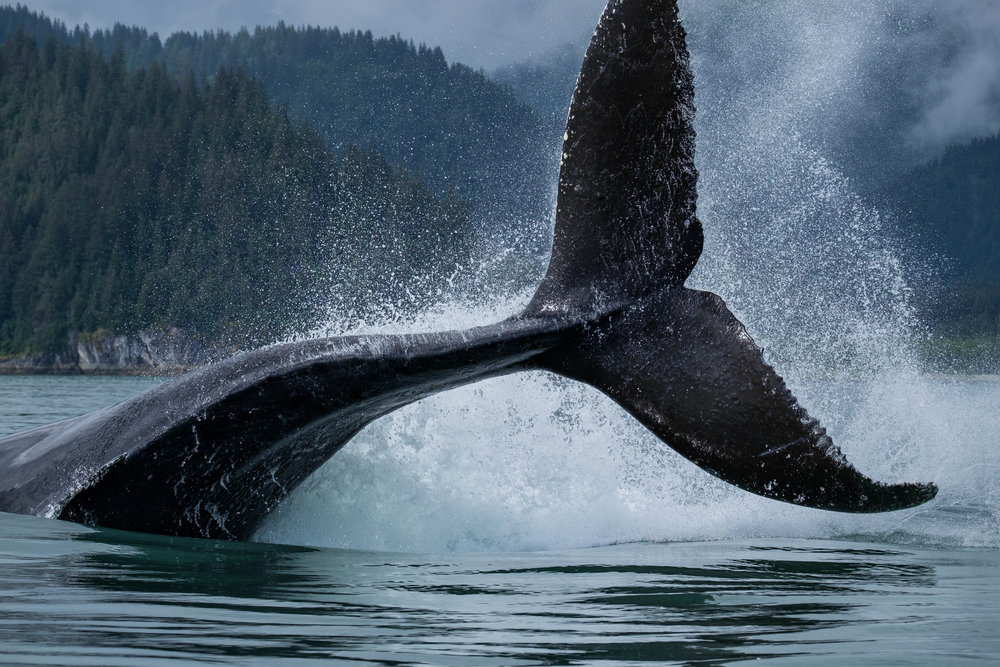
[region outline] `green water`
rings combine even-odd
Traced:
[[[1000,651],[1000,555],[996,551],[917,549],[848,542],[795,540],[625,545],[560,552],[517,554],[395,554],[184,540],[93,530],[52,521],[6,515],[0,518],[0,639],[5,653],[0,660],[18,663],[123,664],[200,660],[241,664],[314,659],[410,664],[566,664],[670,661],[687,664],[730,664],[765,658],[778,664],[955,664],[961,660],[990,662]]]
[[[723,666],[752,661],[784,665],[849,664],[884,665],[996,664],[1000,653],[1000,550],[996,548],[994,495],[981,486],[982,466],[994,466],[993,441],[972,446],[959,460],[967,489],[942,489],[943,503],[894,524],[907,530],[873,531],[854,523],[814,536],[797,524],[778,526],[772,516],[758,516],[747,524],[760,535],[702,541],[671,539],[580,548],[523,552],[463,553],[441,549],[424,554],[187,540],[95,529],[49,520],[0,513],[0,664],[144,665],[162,663],[264,664],[305,662],[463,665],[668,663]],[[0,378],[0,434],[94,408],[150,386],[153,380],[128,378]],[[982,411],[980,400],[996,396],[996,386],[971,383],[947,386],[941,395]],[[441,529],[457,519],[440,513],[428,519]],[[713,503],[712,497],[693,498],[690,512]],[[564,528],[585,541],[588,526]],[[289,515],[315,532],[324,525]],[[400,531],[399,527],[369,525],[370,532]],[[300,534],[304,541],[324,542],[324,535]],[[986,470],[986,478],[996,481],[996,470]]]

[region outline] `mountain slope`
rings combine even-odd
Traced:
[[[297,126],[287,114],[274,108],[261,85],[240,70],[219,69],[208,84],[189,75],[178,81],[159,65],[128,72],[121,51],[108,60],[84,45],[69,46],[48,38],[43,45],[17,31],[0,48],[0,356],[58,348],[71,330],[128,332],[155,326],[186,327],[210,338],[255,345],[304,327],[322,315],[326,292],[337,286],[359,296],[376,289],[390,297],[395,286],[384,275],[390,271],[450,275],[456,263],[466,262],[472,232],[466,208],[456,198],[437,198],[418,177],[396,170],[372,150],[352,148],[337,157],[317,132]]]

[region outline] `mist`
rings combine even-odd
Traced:
[[[846,150],[860,136],[888,160],[908,165],[934,157],[944,146],[1000,132],[1000,3],[989,0],[839,0],[822,4],[807,0],[681,0],[682,15],[688,26],[693,49],[704,70],[723,88],[740,95],[760,82],[759,72],[778,73],[788,85],[782,88],[802,93],[787,102],[820,139]],[[30,6],[72,26],[88,24],[91,29],[112,27],[116,22],[145,27],[165,38],[175,31],[234,30],[283,22],[373,31],[377,35],[400,34],[419,43],[442,47],[448,60],[490,70],[514,62],[536,59],[568,43],[586,45],[605,0],[419,0],[343,0],[332,4],[323,0],[178,0],[171,4],[126,2],[122,0],[35,0]]]
[[[806,0],[774,0],[734,3],[723,0],[681,1],[699,79],[699,107],[727,107],[730,114],[765,107],[814,142],[851,169],[867,173],[906,168],[935,157],[947,146],[1000,132],[1000,5],[990,0],[958,0],[946,3],[933,0],[842,0],[831,3],[817,3]],[[870,147],[869,155],[857,155],[858,145]]]
[[[935,146],[997,133],[1000,129],[1000,4],[986,0],[955,0],[945,3],[923,0],[913,5],[898,2],[900,9],[918,14],[914,23],[919,27],[911,33],[915,48],[939,54],[924,71],[923,80],[914,92],[923,110],[918,123],[912,128],[912,141]]]

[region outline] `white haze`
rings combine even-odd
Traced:
[[[923,0],[911,7],[910,3],[901,4],[910,11],[922,11],[924,29],[919,36],[922,40],[934,40],[939,31],[948,33],[955,52],[926,68],[919,100],[924,110],[919,124],[913,129],[913,141],[941,145],[1000,132],[1000,3],[990,0],[950,0],[946,2]],[[924,63],[917,62],[918,68],[924,70]]]
[[[777,75],[793,96],[779,102],[803,118],[802,132],[824,142],[854,145],[869,139],[879,144],[884,160],[933,158],[946,145],[1000,132],[1000,3],[990,0],[847,0],[819,3],[812,0],[772,0],[738,3],[727,0],[682,0],[683,12],[707,73],[734,96],[775,95],[770,87]]]

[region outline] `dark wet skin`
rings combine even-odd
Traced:
[[[248,540],[263,516],[368,423],[400,407],[446,389],[518,371],[544,368],[603,390],[666,443],[710,473],[749,492],[808,507],[847,512],[881,512],[916,506],[935,497],[934,485],[878,483],[851,467],[817,422],[808,416],[719,297],[683,287],[702,250],[702,227],[695,214],[697,174],[694,166],[693,79],[675,0],[618,0],[608,4],[587,54],[568,120],[552,258],[546,276],[524,314],[499,324],[458,332],[403,336],[380,335],[307,341],[258,350],[202,369],[121,404],[83,417],[0,439],[0,510],[138,531],[233,540]]]

